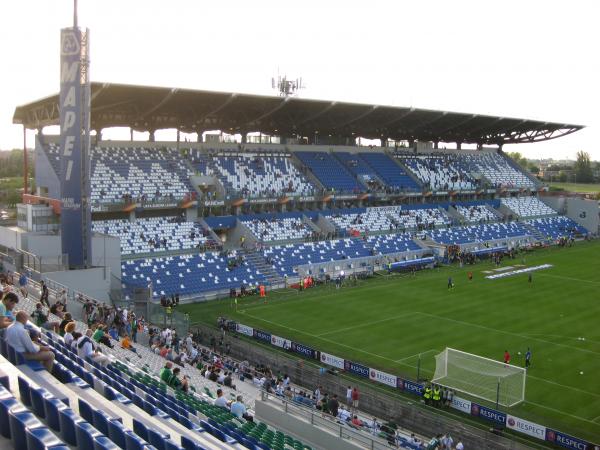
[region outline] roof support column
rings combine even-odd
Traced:
[[[134,131],[133,128],[130,128],[130,141],[133,142],[133,135]]]
[[[151,130],[150,132],[149,130],[149,142],[155,142],[155,130]]]
[[[462,149],[462,142],[456,142],[457,149],[460,150]]]
[[[434,149],[439,149],[439,141],[434,141]]]
[[[242,144],[246,144],[247,142],[247,133],[245,132],[241,132],[241,142]]]
[[[197,141],[198,143],[202,143],[203,141],[203,131],[201,130],[197,130]]]

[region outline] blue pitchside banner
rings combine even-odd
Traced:
[[[76,28],[61,29],[60,95],[59,106],[60,113],[61,147],[60,159],[61,165],[61,217],[62,253],[67,255],[70,268],[81,268],[91,266],[91,209],[89,204],[90,182],[90,161],[87,153],[89,149],[89,118],[90,102],[89,91],[87,38],[88,33]]]

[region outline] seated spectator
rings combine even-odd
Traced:
[[[180,378],[180,368],[178,367],[173,370],[171,378],[168,383],[169,386],[175,389],[179,389],[184,392],[188,392],[188,380],[186,376]]]
[[[12,311],[15,306],[19,300],[17,295],[11,292],[5,294],[0,303],[0,329],[5,329],[13,323],[14,317]]]
[[[121,342],[121,348],[129,350],[135,353],[137,353],[136,349],[135,349],[131,343],[131,340],[128,334],[126,334],[123,338]]]
[[[51,330],[57,333],[59,328],[60,322],[56,321],[50,322],[48,319],[48,315],[44,311],[43,306],[40,302],[36,304],[36,309],[32,312],[31,316],[36,326],[49,330]]]
[[[160,370],[159,374],[159,378],[164,382],[168,384],[173,375],[172,368],[172,362],[168,361],[167,361],[164,367]]]
[[[243,403],[243,397],[240,395],[238,395],[235,401],[231,404],[230,411],[233,415],[239,418],[242,418],[248,421],[253,421],[253,417],[247,413],[246,407]]]
[[[214,405],[217,406],[224,408],[228,408],[228,404],[221,388],[217,389],[217,397],[214,402]]]
[[[82,333],[75,331],[71,333],[73,337],[71,344],[70,345],[70,349],[75,352],[77,352],[77,342],[82,335]]]
[[[33,343],[29,333],[26,329],[25,326],[29,318],[28,314],[24,311],[19,311],[16,315],[14,323],[10,325],[6,331],[5,338],[7,343],[13,347],[17,352],[22,353],[25,359],[39,361],[43,364],[48,371],[52,372],[55,356],[49,347],[44,346]]]
[[[64,315],[63,320],[60,322],[59,327],[59,334],[64,337],[65,329],[66,325],[70,322],[75,322],[73,321],[71,313],[67,312]]]
[[[65,326],[65,333],[63,337],[64,342],[66,346],[71,347],[71,345],[74,339],[74,337],[73,333],[75,329],[75,322],[71,322]]]
[[[119,334],[117,328],[115,324],[113,324],[109,331],[109,334],[112,339],[116,341],[119,341]]]
[[[93,361],[105,367],[109,364],[110,360],[107,356],[100,353],[95,343],[92,338],[92,329],[87,329],[86,334],[80,337],[77,342],[77,350],[78,356],[85,360],[85,359],[89,358]]]
[[[358,415],[354,415],[351,422],[352,422],[353,425],[358,427],[362,427],[363,425],[362,421],[356,416]]]

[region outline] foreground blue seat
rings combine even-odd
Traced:
[[[143,439],[147,441],[148,441],[148,427],[142,422],[134,418],[133,419],[133,430],[135,434],[139,436]]]
[[[59,410],[60,434],[61,438],[68,444],[73,446],[77,446],[76,433],[76,425],[80,422],[85,420],[78,416],[76,412],[69,408],[63,410]]]
[[[18,412],[28,411],[22,404],[7,391],[8,395],[7,396],[5,392],[0,399],[0,434],[9,440],[11,437],[9,417],[9,411]]]
[[[103,410],[97,409],[93,411],[93,423],[94,427],[102,433],[108,436],[109,434],[109,422],[112,418]]]
[[[177,443],[170,439],[167,439],[164,443],[164,449],[167,450],[184,450],[183,447],[179,446]]]
[[[165,450],[165,441],[170,439],[170,435],[153,429],[148,427],[148,442],[159,450]]]
[[[76,434],[77,446],[78,450],[93,450],[94,446],[94,439],[99,436],[103,436],[103,434],[93,427],[93,425],[86,421],[83,421],[76,424]]]
[[[26,436],[27,448],[30,450],[39,450],[52,449],[57,446],[62,446],[63,442],[52,433],[48,428],[44,427],[37,428],[26,428]],[[18,449],[21,447],[15,447]]]
[[[93,410],[90,404],[80,398],[78,400],[79,412],[80,416],[84,419],[93,424],[94,423],[94,419]]]
[[[147,447],[148,443],[141,437],[133,431],[130,430],[125,433],[126,450],[143,450]]]
[[[24,405],[28,407],[32,406],[31,399],[29,382],[23,378],[19,376],[18,379],[18,385],[20,396],[21,401]]]
[[[50,392],[43,388],[31,388],[30,393],[32,406],[32,410],[39,418],[44,419],[46,418],[45,409],[44,405],[45,401],[54,397]]]
[[[187,437],[182,435],[181,438],[181,445],[183,449],[188,450],[206,450],[201,445],[197,443],[193,440]]]
[[[21,411],[17,412],[13,411],[9,411],[9,417],[11,437],[12,442],[15,449],[27,449],[26,429],[45,428],[43,424],[36,418],[34,414],[28,411]]]
[[[45,415],[47,424],[52,430],[56,431],[60,431],[60,424],[59,411],[69,408],[67,404],[56,398],[53,397],[45,399],[44,403]]]
[[[120,450],[118,446],[112,442],[109,438],[103,435],[99,435],[94,438],[94,445],[93,449],[96,450]]]
[[[118,419],[113,419],[108,422],[108,436],[113,443],[115,443],[119,448],[125,449],[126,447],[125,432],[127,431],[124,425]]]

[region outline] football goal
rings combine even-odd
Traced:
[[[497,404],[509,407],[524,401],[525,397],[526,369],[519,367],[450,348],[446,349],[435,356],[436,362],[436,368],[432,383],[439,384]]]

